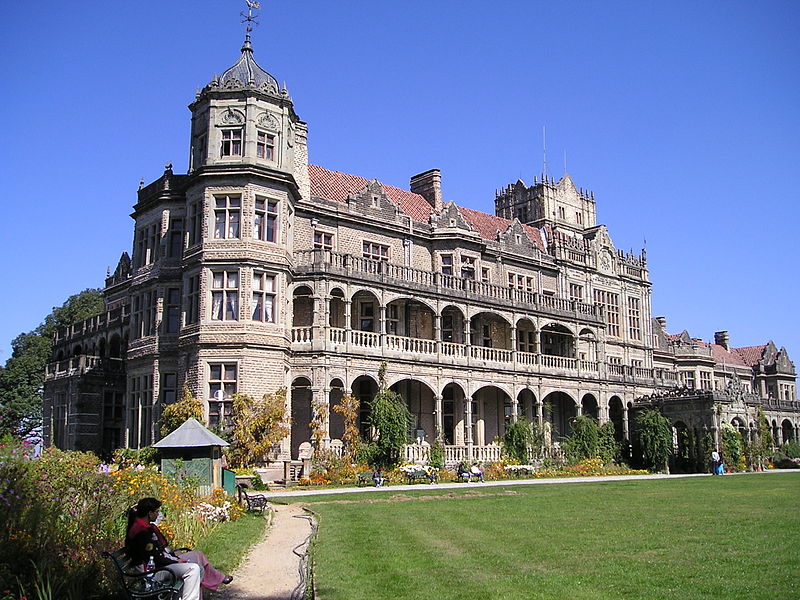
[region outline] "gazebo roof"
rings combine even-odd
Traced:
[[[152,446],[159,449],[168,448],[205,447],[216,446],[224,447],[229,445],[228,443],[210,431],[194,418],[190,418],[174,431]]]

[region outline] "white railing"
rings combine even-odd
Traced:
[[[292,335],[292,343],[304,343],[312,341],[312,327],[293,327],[291,331]]]
[[[424,442],[405,445],[403,449],[403,458],[406,462],[418,464],[427,464],[430,460],[430,444]]]
[[[380,345],[380,338],[379,334],[373,332],[369,332],[354,330],[350,331],[351,338],[350,343],[356,346],[371,348],[378,348]]]
[[[444,454],[445,464],[449,467],[455,466],[460,462],[467,460],[471,460],[485,463],[499,461],[501,457],[501,446],[497,444],[491,444],[487,445],[473,445],[470,459],[469,447],[466,445],[446,445],[444,448]]]
[[[525,352],[517,352],[517,362],[521,364],[528,365],[534,365],[538,364],[538,355],[533,353]]]
[[[466,345],[449,342],[441,342],[441,354],[449,356],[464,357],[466,356]]]
[[[599,371],[599,366],[597,362],[593,361],[579,360],[579,368],[583,371],[595,372],[595,373]]]
[[[540,362],[541,366],[565,369],[576,369],[577,359],[573,358],[549,355],[540,355]]]
[[[347,335],[347,330],[340,328],[335,328],[331,327],[329,330],[329,340],[334,343],[346,343]]]
[[[508,350],[491,348],[480,346],[471,346],[470,349],[471,357],[480,360],[496,362],[511,362],[512,356],[512,351]]]
[[[387,348],[391,350],[417,354],[436,354],[436,342],[433,340],[400,336],[392,335],[387,335],[385,339]]]

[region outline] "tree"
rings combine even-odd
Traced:
[[[728,469],[736,471],[744,470],[745,466],[744,461],[744,451],[741,437],[737,429],[728,423],[723,423],[721,429],[721,443],[722,457]]]
[[[530,422],[522,417],[515,422],[510,423],[506,428],[502,442],[503,451],[509,458],[514,460],[521,464],[527,464],[529,461],[529,456],[531,452],[538,453],[544,445],[544,438],[541,430],[537,423]]]
[[[9,433],[21,438],[30,436],[41,427],[44,378],[45,368],[52,352],[54,334],[58,329],[100,313],[104,307],[101,291],[97,289],[88,289],[69,297],[60,307],[54,307],[52,311],[35,330],[26,333],[22,333],[11,342],[12,354],[0,372],[0,436]]]
[[[582,414],[574,420],[571,434],[562,446],[566,457],[570,463],[575,463],[592,458],[599,458],[605,463],[611,463],[617,455],[619,449],[614,437],[614,423],[608,422],[601,426],[591,417]]]
[[[637,429],[640,443],[645,463],[650,471],[668,471],[668,460],[672,452],[672,430],[669,422],[658,410],[648,409],[639,413],[636,418]]]
[[[377,438],[373,443],[373,449],[370,454],[373,461],[378,466],[389,469],[399,462],[402,447],[409,442],[409,431],[415,421],[400,395],[388,389],[385,382],[386,362],[381,363],[379,371],[379,391],[370,403],[370,425],[376,430]]]
[[[351,394],[344,394],[340,402],[336,405],[332,409],[343,417],[344,433],[343,431],[342,440],[346,455],[354,459],[359,456],[361,447],[361,439],[358,424],[358,417],[360,409],[360,400]]]
[[[762,470],[766,461],[772,452],[773,440],[771,430],[762,408],[758,406],[756,421],[757,421],[755,438],[750,446],[751,468],[758,470]]]
[[[286,406],[286,389],[282,388],[273,394],[265,394],[259,401],[246,394],[234,394],[233,399],[234,420],[233,427],[233,442],[226,452],[232,467],[244,467],[264,460],[271,448],[289,434],[290,430]]]
[[[190,418],[194,418],[202,422],[204,414],[202,401],[194,397],[186,384],[183,385],[182,398],[177,402],[164,407],[159,422],[161,436],[165,437],[174,431]]]

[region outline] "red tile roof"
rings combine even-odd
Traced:
[[[460,212],[464,218],[484,239],[491,240],[496,240],[497,231],[505,232],[512,223],[510,220],[463,207],[459,207]],[[545,247],[539,230],[533,227],[522,225],[528,237],[540,250],[545,251]]]
[[[764,345],[735,348],[731,351],[737,353],[748,366],[755,366],[762,357],[767,346],[765,343]]]
[[[309,164],[308,168],[311,184],[311,197],[319,197],[344,203],[349,195],[360,192],[369,184],[370,180],[359,176],[329,170],[321,166]],[[389,185],[382,184],[387,196],[402,212],[418,222],[427,223],[433,210],[432,206],[421,195]]]
[[[369,184],[370,180],[359,176],[333,171],[317,165],[309,164],[308,168],[311,185],[311,196],[345,203],[348,196],[361,191]],[[425,198],[418,194],[389,185],[382,184],[387,196],[402,212],[418,222],[427,223],[434,210]],[[486,240],[496,240],[497,229],[503,232],[512,224],[510,220],[462,207],[458,207],[465,220]],[[533,227],[522,225],[528,237],[540,250],[545,251],[545,246],[539,231]]]
[[[743,366],[752,366],[744,361],[741,356],[737,353],[735,349],[731,349],[731,351],[726,350],[723,346],[716,344],[707,344],[711,346],[713,359],[714,358],[715,362],[719,363]]]

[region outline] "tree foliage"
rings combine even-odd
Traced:
[[[600,425],[591,416],[581,415],[574,420],[571,434],[562,445],[567,460],[574,464],[586,459],[599,458],[605,463],[611,463],[616,457],[619,450],[618,445],[614,437],[614,424],[610,422]]]
[[[762,408],[758,407],[756,422],[756,435],[749,448],[751,467],[759,470],[763,469],[765,464],[772,452],[773,440],[770,427]]]
[[[203,421],[204,406],[202,401],[194,397],[186,384],[184,384],[182,396],[179,401],[164,407],[159,422],[161,436],[164,437],[174,431],[190,418],[194,418],[201,422]]]
[[[233,441],[226,453],[232,467],[243,467],[266,461],[266,456],[273,446],[289,434],[290,424],[286,407],[286,389],[282,388],[273,394],[265,394],[259,401],[246,394],[234,394],[233,399],[234,420],[233,425]]]
[[[382,362],[379,372],[379,391],[370,403],[370,412],[369,423],[375,430],[377,438],[374,442],[370,457],[375,464],[384,468],[389,469],[399,462],[403,446],[409,442],[409,431],[414,423],[414,417],[409,411],[402,397],[386,387],[385,380],[386,363]]]
[[[358,424],[358,417],[360,409],[360,400],[351,394],[344,394],[340,402],[336,405],[332,409],[343,417],[344,433],[343,431],[342,439],[345,454],[354,460],[359,454],[361,447],[361,439]]]
[[[521,464],[528,464],[530,454],[539,454],[544,445],[544,437],[543,432],[537,423],[521,418],[514,422],[510,423],[506,428],[502,442],[503,451],[507,457]]]
[[[723,423],[721,427],[721,444],[722,456],[727,468],[736,471],[744,470],[745,466],[742,439],[740,434],[737,429],[728,423]]]
[[[26,438],[41,427],[44,375],[46,365],[51,356],[53,345],[53,336],[58,329],[102,312],[104,306],[101,291],[96,289],[88,289],[69,297],[60,307],[54,307],[51,313],[45,317],[42,323],[32,331],[20,334],[11,342],[12,354],[0,372],[0,435],[9,433],[21,438]]]
[[[645,464],[650,471],[668,471],[668,460],[672,452],[672,431],[669,421],[657,410],[647,409],[640,412],[636,418],[637,430]]]

